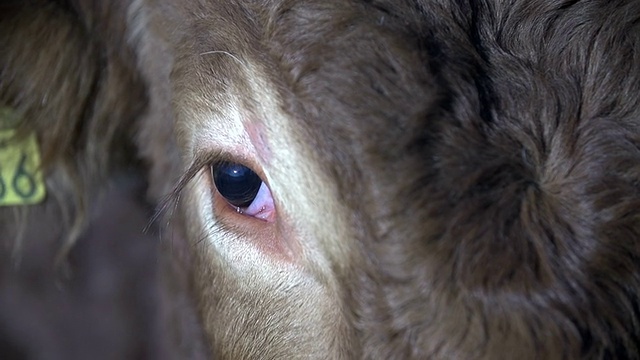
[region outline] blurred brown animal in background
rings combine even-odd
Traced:
[[[19,358],[341,358],[393,359],[410,358],[511,359],[640,358],[640,21],[638,1],[341,1],[321,0],[281,1],[130,1],[40,0],[0,4],[0,102],[22,116],[17,136],[35,132],[40,143],[47,197],[43,204],[1,208],[0,350]],[[131,209],[130,224],[120,223],[123,208]],[[89,355],[92,345],[107,349]],[[95,321],[73,321],[75,315]]]

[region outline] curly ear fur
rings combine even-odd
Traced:
[[[532,359],[587,358],[640,358],[640,267],[640,191],[640,133],[640,5],[634,1],[515,1],[507,2],[359,1],[336,2],[310,1],[278,1],[267,14],[258,12],[258,37],[280,73],[273,78],[285,82],[280,93],[300,143],[305,143],[338,188],[337,200],[349,210],[343,214],[356,237],[343,241],[358,244],[345,263],[333,263],[334,276],[342,280],[339,296],[358,333],[363,358],[509,358]],[[234,53],[245,54],[249,51],[237,48]]]

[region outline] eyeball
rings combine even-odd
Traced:
[[[275,210],[273,198],[268,187],[262,180],[258,174],[248,167],[239,163],[231,162],[222,162],[212,166],[212,173],[213,181],[218,192],[227,203],[235,208],[239,213],[268,221],[272,221],[275,214]]]

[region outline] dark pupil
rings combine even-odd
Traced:
[[[220,194],[232,205],[238,207],[247,207],[252,203],[256,196],[262,183],[262,181],[256,173],[247,167],[237,163],[223,162],[214,167],[213,174],[214,182]]]

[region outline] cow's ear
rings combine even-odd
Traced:
[[[39,178],[22,183],[24,188],[16,192],[26,194],[33,182],[39,196],[33,202],[0,204],[0,239],[28,246],[24,240],[25,226],[35,222],[45,222],[55,225],[50,235],[56,247],[64,254],[81,234],[87,223],[87,212],[113,174],[119,170],[138,166],[135,145],[136,124],[148,108],[147,85],[138,74],[135,51],[127,42],[125,6],[122,1],[110,1],[108,5],[95,1],[37,1],[13,2],[0,4],[0,82],[0,103],[4,136],[19,139],[35,139],[35,147],[23,148],[14,145],[3,156],[17,159],[13,170],[3,166],[3,183],[13,184],[18,172],[38,172]]]
[[[122,1],[104,2],[86,1],[56,2],[31,1],[3,5],[0,17],[0,44],[4,50],[0,56],[1,73],[0,78],[0,105],[11,109],[21,116],[21,128],[25,131],[35,131],[39,138],[45,170],[70,157],[85,157],[84,165],[91,176],[112,166],[122,159],[114,157],[123,149],[122,139],[128,138],[135,121],[147,107],[145,84],[137,74],[134,51],[126,43],[126,12]]]

